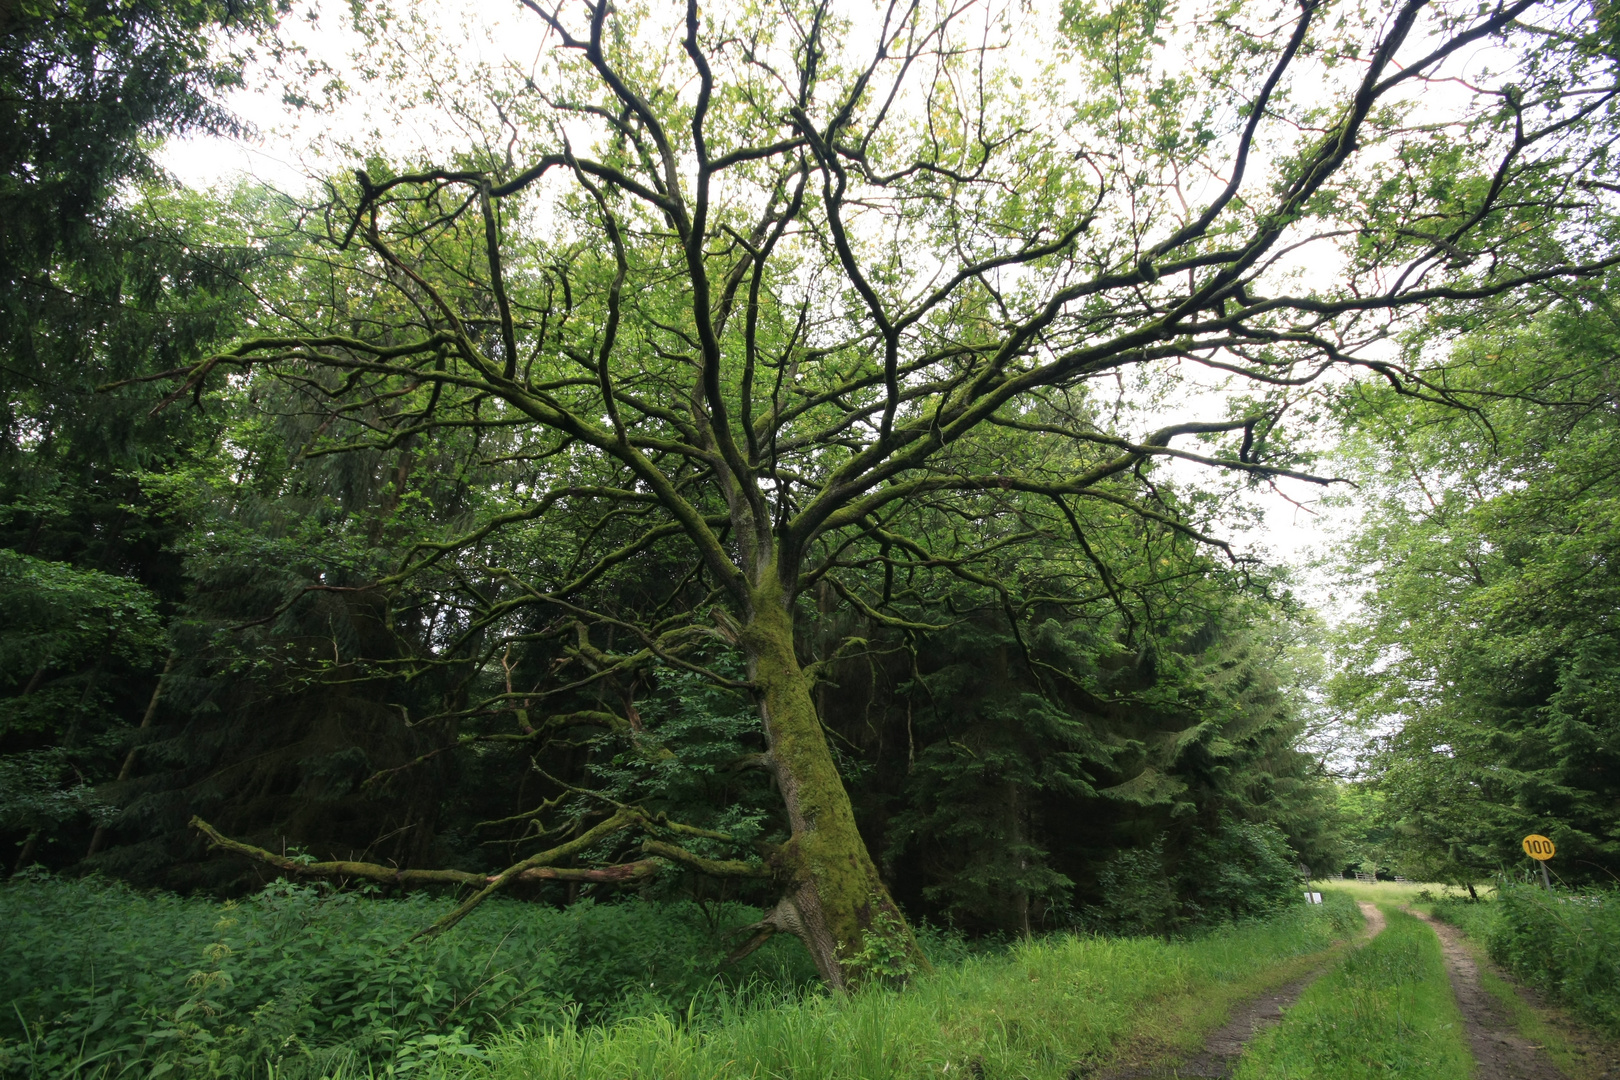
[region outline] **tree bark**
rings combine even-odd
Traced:
[[[835,766],[814,705],[810,684],[796,657],[792,619],[784,591],[773,577],[754,590],[752,615],[741,635],[769,746],[769,755],[790,822],[791,836],[780,855],[779,869],[787,894],[765,922],[776,930],[795,934],[805,943],[825,983],[839,991],[857,986],[870,975],[864,959],[872,955],[865,938],[881,914],[883,931],[897,939],[884,944],[886,951],[904,951],[918,969],[928,966],[908,927],[882,881],[857,828],[851,803]]]

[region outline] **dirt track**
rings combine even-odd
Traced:
[[[1506,1015],[1500,1004],[1483,986],[1475,960],[1461,943],[1457,930],[1418,911],[1406,907],[1407,912],[1429,924],[1439,937],[1444,953],[1446,968],[1462,1015],[1469,1047],[1478,1064],[1475,1080],[1565,1080],[1565,1074],[1556,1068],[1542,1051],[1519,1035],[1511,1018]]]
[[[1307,975],[1249,1001],[1238,1007],[1224,1025],[1207,1039],[1204,1048],[1194,1057],[1178,1063],[1159,1063],[1149,1066],[1133,1066],[1098,1074],[1098,1080],[1158,1080],[1162,1078],[1222,1078],[1231,1076],[1242,1054],[1244,1046],[1257,1035],[1281,1021],[1285,1009],[1294,1003],[1309,985],[1324,973],[1328,964]],[[1385,920],[1381,911],[1370,902],[1358,902],[1366,920],[1366,926],[1359,944],[1365,944],[1385,928]],[[1492,1080],[1481,1073],[1479,1080]]]

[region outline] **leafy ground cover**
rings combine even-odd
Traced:
[[[737,967],[720,972],[725,930],[759,918],[753,909],[674,903],[577,904],[562,911],[508,900],[486,904],[453,933],[431,942],[405,943],[451,904],[443,898],[381,899],[281,883],[237,904],[140,893],[114,883],[24,876],[0,888],[0,1002],[0,1076],[247,1076],[278,1066],[278,1076],[320,1075],[344,1061],[407,1073],[424,1063],[470,1052],[498,1031],[607,1023],[632,1015],[703,1013],[740,986],[763,983],[790,1000],[813,984],[815,970],[794,941],[772,942]]]
[[[1420,1080],[1467,1080],[1473,1069],[1473,1059],[1465,1043],[1462,1022],[1444,966],[1440,945],[1433,932],[1420,921],[1391,905],[1382,907],[1388,921],[1386,930],[1306,990],[1280,1025],[1254,1040],[1236,1072],[1237,1080],[1358,1080],[1372,1077]]]
[[[447,902],[423,897],[387,900],[280,885],[236,904],[137,893],[108,883],[29,878],[0,886],[0,999],[16,1003],[0,1032],[0,1076],[177,1077],[453,1076],[465,1080],[785,1075],[798,1077],[1061,1076],[1078,1063],[1105,1061],[1134,1033],[1172,1015],[1189,1039],[1219,1021],[1225,1002],[1255,991],[1351,933],[1358,917],[1348,899],[1178,941],[1063,935],[978,955],[941,934],[926,939],[937,969],[907,986],[833,998],[814,988],[812,969],[795,941],[774,942],[724,979],[716,975],[725,930],[754,916],[740,908],[705,911],[692,904],[583,904],[561,911],[513,902],[491,903],[439,942],[402,944]]]
[[[1447,899],[1434,904],[1434,916],[1460,928],[1467,936],[1484,945],[1491,958],[1520,980],[1544,992],[1609,1037],[1620,1037],[1620,891],[1594,889],[1549,892],[1533,885],[1507,885],[1498,889],[1494,898],[1477,904]]]

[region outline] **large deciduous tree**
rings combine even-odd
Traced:
[[[550,48],[530,71],[482,69],[465,97],[436,69],[420,80],[473,139],[450,159],[389,166],[375,157],[325,207],[341,279],[266,310],[261,334],[175,375],[177,397],[247,367],[280,379],[338,434],[322,451],[386,452],[406,476],[418,440],[450,431],[470,432],[485,466],[507,469],[501,494],[470,507],[379,579],[412,654],[391,672],[453,666],[461,689],[427,722],[509,713],[517,741],[557,724],[591,722],[637,730],[636,688],[652,667],[679,668],[753,696],[791,835],[757,861],[700,857],[686,841],[729,842],[624,804],[566,842],[514,863],[469,900],[631,829],[648,834],[643,851],[721,873],[770,874],[782,899],[759,929],[800,935],[829,984],[842,986],[914,948],[863,841],[821,723],[801,630],[843,606],[898,632],[926,625],[904,609],[919,578],[950,575],[996,590],[983,568],[1010,548],[1068,546],[1077,570],[1053,580],[1047,604],[1097,596],[1131,608],[1087,533],[1098,507],[1204,542],[1208,533],[1165,486],[1166,458],[1262,483],[1305,474],[1282,423],[1328,370],[1361,367],[1404,389],[1409,376],[1382,346],[1409,308],[1466,305],[1601,270],[1615,261],[1594,223],[1605,215],[1614,72],[1586,7],[1542,2],[1224,5],[1072,4],[1044,13],[996,4],[893,2],[866,9],[791,1],[669,11],[524,0]],[[526,650],[570,636],[555,664],[512,683]],[[437,59],[426,49],[375,66],[403,86]],[[625,566],[665,567],[633,591],[604,587]],[[379,54],[409,26],[387,18],[371,26]],[[1151,664],[1153,626],[1124,620]]]

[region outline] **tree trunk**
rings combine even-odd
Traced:
[[[772,580],[755,591],[752,617],[740,636],[758,696],[771,762],[789,817],[792,834],[782,853],[780,871],[788,892],[767,921],[778,930],[796,934],[805,942],[823,979],[834,989],[848,989],[875,975],[893,974],[895,967],[927,967],[906,924],[880,878],[856,826],[852,806],[832,758],[814,704],[809,683],[796,658],[792,620],[781,586]],[[876,921],[882,940],[867,940]],[[874,971],[880,962],[888,971]]]

